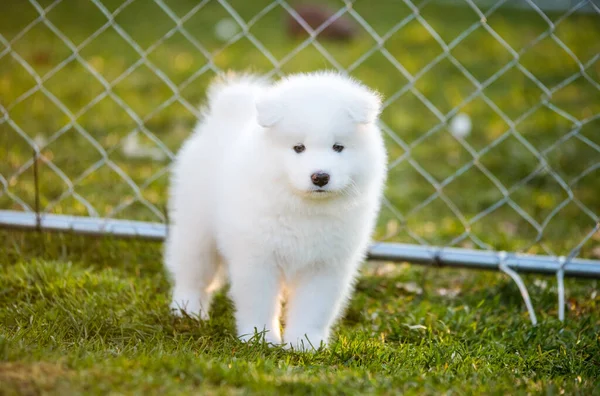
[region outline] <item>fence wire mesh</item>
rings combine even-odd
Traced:
[[[249,69],[275,78],[288,73],[328,68],[355,76],[386,96],[381,122],[390,156],[389,183],[375,239],[440,247],[456,247],[550,255],[561,261],[557,281],[562,285],[563,268],[573,257],[600,258],[600,131],[600,7],[595,1],[561,2],[561,7],[547,8],[548,1],[404,1],[371,3],[365,0],[328,2],[329,11],[316,14],[287,1],[181,0],[4,0],[0,9],[0,210],[158,222],[165,222],[164,208],[170,160],[195,123],[206,86],[215,75],[226,69]],[[498,266],[516,280],[526,299],[527,289],[499,254]]]

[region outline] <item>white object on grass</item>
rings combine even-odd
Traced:
[[[45,147],[48,142],[48,141],[44,135],[42,134],[37,134],[34,138],[33,140],[35,144],[36,144],[38,149]]]
[[[215,29],[214,33],[217,38],[223,41],[226,41],[230,39],[236,34],[237,34],[239,30],[239,26],[233,19],[229,18],[223,18],[215,25]]]
[[[160,161],[165,159],[165,153],[158,148],[154,147],[145,147],[140,143],[139,138],[137,133],[134,133],[127,136],[122,147],[123,154],[127,157],[132,158],[149,158]]]
[[[469,116],[465,113],[459,113],[452,119],[449,125],[449,129],[452,135],[458,138],[464,138],[471,133],[472,126],[472,122]]]

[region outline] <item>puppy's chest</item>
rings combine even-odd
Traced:
[[[317,263],[324,263],[343,259],[354,251],[360,238],[360,232],[351,220],[347,220],[331,217],[303,217],[299,218],[283,216],[272,219],[270,246],[280,263],[299,266]]]

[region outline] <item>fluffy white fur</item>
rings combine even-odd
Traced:
[[[250,76],[228,78],[212,85],[208,93],[208,107],[203,118],[178,154],[173,168],[169,207],[171,221],[165,254],[166,266],[174,280],[171,308],[206,319],[213,293],[228,279],[236,312],[237,332],[246,341],[263,330],[267,341],[306,350],[327,343],[331,328],[351,293],[357,268],[365,256],[379,208],[386,171],[386,154],[381,133],[376,124],[381,102],[378,95],[359,83],[336,73],[319,73],[292,75],[272,85]],[[317,172],[330,174],[329,182],[321,187],[314,184],[310,176]],[[285,335],[280,332],[281,303],[286,298]],[[304,144],[305,151],[296,154],[294,146]],[[343,151],[337,152],[332,148],[335,144],[344,146]]]

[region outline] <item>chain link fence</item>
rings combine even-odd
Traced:
[[[329,68],[353,75],[385,95],[381,124],[390,154],[388,186],[371,258],[501,269],[517,281],[535,324],[535,315],[524,284],[515,271],[556,273],[559,286],[559,316],[564,317],[563,275],[600,277],[600,198],[600,6],[594,1],[563,2],[541,1],[400,1],[396,2],[330,1],[324,11],[286,1],[182,0],[4,0],[0,10],[0,225],[159,238],[165,237],[165,205],[169,163],[198,118],[205,88],[215,75],[226,69],[252,70],[275,78],[288,73]]]

